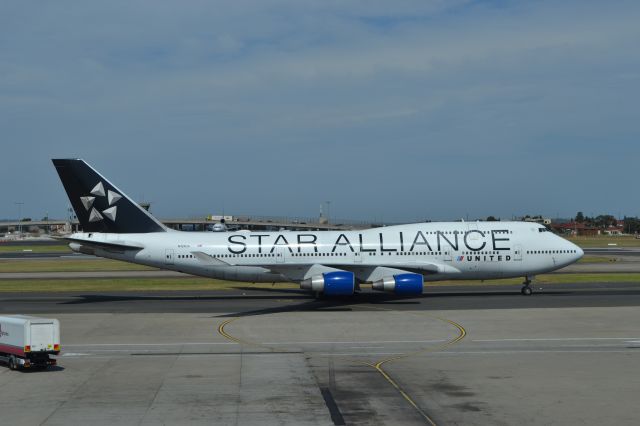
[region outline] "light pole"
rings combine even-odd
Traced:
[[[327,223],[331,222],[330,221],[330,207],[331,201],[326,201],[327,207]]]
[[[24,205],[24,202],[15,202],[14,205],[15,203],[18,207],[18,230],[19,236],[22,236],[22,226],[21,228],[22,215],[21,211],[22,209],[22,205]]]

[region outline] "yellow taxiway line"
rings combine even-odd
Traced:
[[[398,355],[381,360],[375,363],[363,363],[379,372],[385,380],[395,388],[400,394],[419,414],[429,425],[436,426],[435,422],[427,413],[423,411],[410,395],[399,385],[383,367],[386,364],[423,353],[433,352],[441,350],[455,344],[464,339],[467,333],[463,326],[449,319],[427,315],[427,316],[449,324],[456,328],[458,332],[457,336],[439,345],[434,346]],[[219,325],[217,330],[219,334],[229,340],[242,345],[266,348],[273,351],[273,348],[258,343],[252,342],[238,338],[226,332],[225,327],[231,323],[242,317],[234,317],[224,321]],[[371,308],[387,311],[392,310],[382,308],[369,306]]]

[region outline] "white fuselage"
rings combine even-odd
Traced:
[[[429,281],[456,279],[487,279],[529,276],[559,269],[573,263],[582,257],[583,251],[572,243],[548,231],[540,224],[523,222],[442,222],[399,225],[358,231],[256,232],[182,232],[176,231],[133,234],[78,233],[71,236],[76,242],[71,244],[74,250],[106,257],[200,276],[240,281],[261,282],[291,281],[299,282],[314,274],[330,270],[352,271],[360,282],[371,282],[394,271],[420,273]],[[101,248],[98,243],[107,243],[143,247],[137,250]]]

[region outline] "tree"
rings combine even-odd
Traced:
[[[494,221],[492,222],[499,221],[499,219],[491,215],[492,216],[488,216],[486,219],[487,222]]]
[[[614,216],[610,215],[598,215],[594,220],[594,224],[598,227],[603,228],[607,228],[615,225],[617,222]]]
[[[640,233],[640,219],[639,219],[635,217],[625,217],[624,220],[624,231],[630,234],[635,234]]]
[[[585,220],[585,218],[583,212],[579,211],[581,212],[578,212],[575,218],[575,221],[579,223],[583,223]]]

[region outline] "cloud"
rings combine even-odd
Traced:
[[[66,201],[47,161],[52,156],[83,156],[110,172],[119,186],[154,199],[159,215],[201,214],[221,207],[241,213],[311,215],[323,199],[332,199],[335,211],[354,218],[380,216],[395,220],[538,212],[574,214],[573,209],[606,209],[612,204],[632,215],[636,206],[610,187],[609,179],[626,183],[637,153],[640,55],[637,51],[639,7],[633,2],[602,2],[356,1],[291,1],[203,2],[140,1],[99,3],[58,2],[54,4],[10,3],[0,14],[0,130],[9,162],[0,172],[3,193],[10,199],[32,194],[24,209],[63,211]],[[27,170],[30,178],[19,185],[10,184],[12,177]],[[568,198],[558,185],[592,190],[574,190]],[[0,217],[13,215],[11,205],[0,207]],[[604,170],[592,174],[595,163]]]

